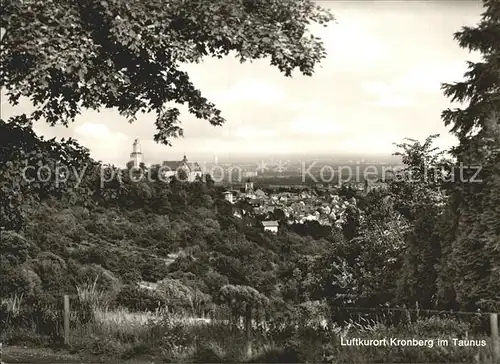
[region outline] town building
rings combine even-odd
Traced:
[[[184,158],[180,161],[164,161],[160,167],[160,173],[162,178],[169,178],[177,175],[181,181],[193,182],[203,177],[203,173],[201,168],[197,162],[188,161],[187,157],[184,154]],[[132,166],[132,168],[140,168],[144,163],[142,149],[139,139],[135,139],[133,144],[132,151],[130,155]]]
[[[267,198],[267,196],[265,192],[260,189],[259,189],[254,192],[254,193],[257,198],[259,198],[263,199]]]
[[[161,174],[163,178],[167,178],[176,176],[182,181],[193,182],[197,180],[202,178],[203,174],[201,168],[197,162],[190,162],[185,155],[181,161],[164,161],[161,166]]]
[[[250,194],[248,193],[253,193],[254,184],[253,183],[249,178],[245,184],[245,193]]]
[[[250,171],[246,170],[242,172],[242,177],[245,178],[250,178],[257,177],[257,175],[258,175],[256,171]]]
[[[233,204],[234,202],[234,196],[232,192],[231,191],[227,191],[223,193],[224,199],[229,202]]]

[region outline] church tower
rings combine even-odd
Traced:
[[[133,167],[136,168],[140,167],[140,166],[143,161],[143,156],[141,147],[140,143],[138,139],[135,139],[134,143],[133,144],[133,152],[129,155],[132,159],[133,163]]]
[[[245,184],[245,193],[249,193],[253,192],[253,187],[254,189],[253,182],[249,179],[247,179],[247,182]]]
[[[363,191],[365,195],[369,193],[370,191],[370,187],[367,179],[365,179],[364,183],[364,187]]]

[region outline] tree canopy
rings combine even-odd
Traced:
[[[452,125],[452,130],[460,137],[460,145],[453,151],[460,165],[454,169],[461,172],[460,177],[455,176],[451,202],[455,215],[455,234],[444,248],[451,252],[447,264],[449,270],[446,274],[453,277],[447,287],[452,287],[457,300],[463,308],[473,309],[479,306],[493,310],[497,309],[500,301],[500,219],[500,129],[500,7],[499,1],[483,0],[484,10],[481,20],[477,26],[464,28],[454,35],[461,47],[480,52],[483,60],[476,63],[469,62],[469,69],[463,82],[442,85],[447,96],[466,105],[464,108],[443,111],[442,117],[446,125]]]
[[[500,2],[493,0],[483,0],[484,10],[481,20],[476,26],[465,26],[460,31],[455,33],[454,37],[462,48],[480,52],[482,56],[482,61],[476,63],[468,62],[469,70],[465,75],[466,80],[451,84],[445,83],[442,87],[446,96],[452,100],[462,103],[468,103],[466,108],[448,109],[442,112],[442,117],[446,125],[452,125],[452,131],[462,138],[476,129],[485,130],[490,126],[492,119],[498,119],[500,111],[500,95],[498,91],[500,84],[500,61],[498,53],[500,46]]]
[[[188,74],[180,68],[180,64],[198,62],[205,56],[221,58],[233,52],[241,62],[268,57],[272,65],[289,77],[295,69],[306,75],[312,75],[315,66],[326,54],[320,39],[309,33],[308,25],[312,23],[326,24],[334,19],[330,13],[316,5],[313,0],[213,0],[209,1],[189,0],[108,0],[104,1],[86,0],[76,2],[65,0],[5,0],[0,18],[0,26],[6,30],[2,42],[0,86],[6,87],[10,102],[15,105],[21,97],[29,97],[36,108],[27,121],[45,120],[52,125],[60,123],[67,125],[84,109],[114,108],[130,121],[134,121],[139,113],[155,113],[157,130],[155,141],[170,145],[170,138],[184,135],[179,121],[180,111],[167,103],[187,104],[190,113],[217,127],[225,122],[220,111],[193,84]]]

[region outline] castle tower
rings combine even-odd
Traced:
[[[142,149],[140,143],[138,139],[135,139],[134,143],[133,144],[133,152],[129,155],[132,159],[133,163],[133,167],[136,168],[140,167],[141,163],[143,162],[143,158]]]

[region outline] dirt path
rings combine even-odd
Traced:
[[[139,364],[155,364],[155,362],[149,361],[132,360],[126,361],[118,359],[113,361],[108,358],[90,357],[85,357],[78,355],[69,353],[65,351],[55,351],[48,349],[10,346],[6,347],[4,344],[1,360],[3,364],[43,364],[41,363],[50,364],[76,364],[99,363],[116,363]]]

